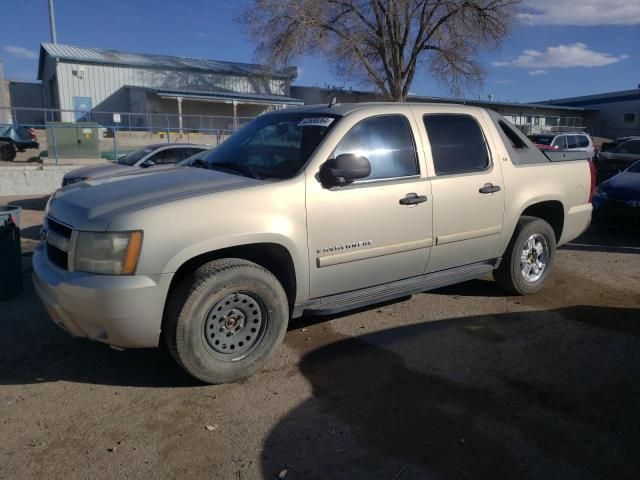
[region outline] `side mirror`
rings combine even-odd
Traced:
[[[146,168],[155,166],[155,162],[153,160],[149,159],[146,159],[141,165],[141,167]]]
[[[320,179],[323,184],[329,186],[335,186],[346,185],[356,180],[368,177],[371,172],[371,165],[369,161],[366,157],[360,156],[353,154],[342,154],[334,158],[328,160],[320,167]]]

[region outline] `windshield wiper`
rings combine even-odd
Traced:
[[[258,180],[261,180],[261,178],[254,170],[251,166],[244,164],[240,164],[233,162],[219,162],[215,163],[209,163],[207,164],[210,169],[220,169],[243,174],[245,176],[249,176]]]

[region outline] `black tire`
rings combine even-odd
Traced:
[[[4,161],[13,161],[16,156],[16,151],[15,147],[12,143],[4,142],[0,142],[0,159]]]
[[[541,289],[554,264],[556,253],[556,238],[552,227],[545,221],[536,217],[523,216],[519,220],[499,267],[493,273],[494,278],[499,287],[513,294],[524,295],[535,293]],[[521,269],[521,255],[530,237],[537,234],[546,240],[547,252],[547,263],[540,277],[534,281],[526,280]]]
[[[164,338],[171,355],[186,372],[204,382],[212,384],[233,382],[249,376],[268,361],[281,343],[287,330],[289,311],[287,297],[281,285],[272,273],[256,264],[245,260],[232,258],[213,261],[200,267],[185,277],[174,290],[169,300],[164,321]],[[242,343],[246,337],[253,343],[249,351],[239,354],[221,348],[248,348],[249,342]],[[216,319],[216,312],[226,302],[232,310],[224,310]],[[229,321],[236,323],[235,330],[227,330]],[[222,341],[220,345],[214,343],[214,334],[218,334],[215,342]]]

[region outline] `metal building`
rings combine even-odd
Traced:
[[[84,48],[58,44],[42,43],[40,50],[38,78],[42,83],[45,106],[62,110],[60,121],[73,121],[86,118],[103,123],[109,123],[108,119],[97,118],[90,112],[132,112],[141,114],[127,119],[137,123],[136,128],[154,122],[154,114],[171,114],[179,123],[171,128],[198,128],[188,122],[197,122],[196,116],[201,115],[226,117],[225,123],[232,117],[232,125],[217,125],[223,128],[237,128],[241,118],[255,117],[263,111],[303,103],[289,96],[291,82],[297,77],[296,67],[275,71],[261,65],[152,54],[133,53],[95,48]]]
[[[630,90],[551,100],[542,103],[549,105],[591,109],[595,113],[587,118],[588,127],[602,137],[613,138],[624,136],[640,135],[640,85],[639,88]]]

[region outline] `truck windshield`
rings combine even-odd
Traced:
[[[631,167],[628,168],[628,172],[636,173],[640,173],[640,161],[638,161],[631,165]]]
[[[257,118],[207,154],[201,161],[194,162],[191,166],[231,171],[241,175],[257,178],[268,178],[283,179],[292,177],[304,166],[316,148],[340,119],[337,115],[290,112],[264,114]]]

